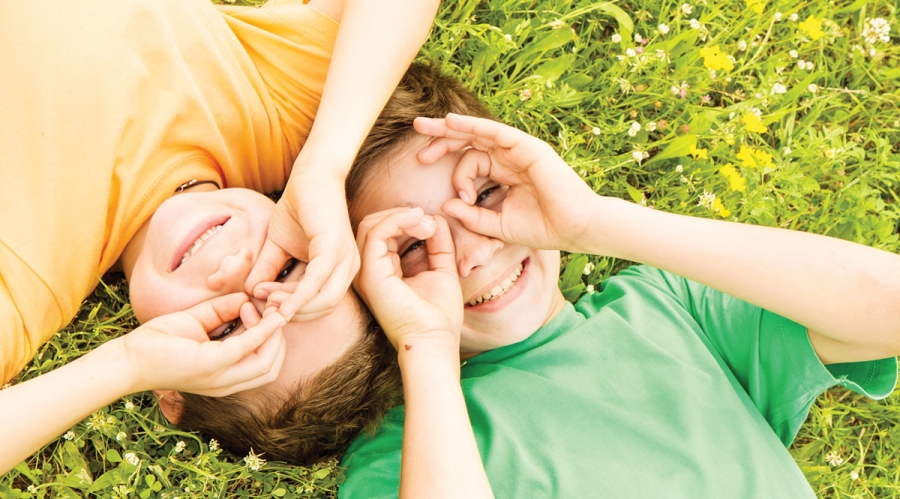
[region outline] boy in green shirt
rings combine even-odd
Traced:
[[[669,214],[595,194],[545,142],[494,121],[452,114],[443,119],[413,119],[417,116],[443,116],[450,111],[489,117],[485,110],[461,85],[430,70],[413,67],[378,120],[348,179],[348,197],[363,261],[356,285],[398,351],[407,405],[390,412],[374,435],[361,435],[344,456],[348,479],[340,490],[340,497],[444,496],[496,497],[815,497],[786,449],[818,394],[837,383],[875,398],[889,395],[897,379],[895,356],[900,350],[900,256],[841,240],[798,232]],[[584,296],[574,307],[566,303],[557,287],[559,250],[612,256],[653,265],[633,267],[604,282],[601,291]]]

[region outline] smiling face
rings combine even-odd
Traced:
[[[448,154],[433,165],[421,165],[414,155],[428,142],[425,136],[416,136],[373,167],[364,179],[363,186],[352,202],[352,213],[357,220],[373,213],[400,206],[420,207],[429,215],[442,215],[447,219],[456,250],[458,272],[466,306],[460,348],[464,357],[523,340],[542,326],[561,310],[565,302],[557,286],[560,261],[558,251],[537,250],[492,239],[468,230],[460,222],[441,211],[442,203],[458,195],[451,184],[451,175],[463,152]],[[398,251],[404,276],[412,276],[427,268],[425,248],[420,241],[402,236],[398,241]],[[475,184],[479,206],[499,211],[507,189],[486,178],[477,178]]]
[[[248,189],[232,188],[205,192],[189,191],[172,196],[157,209],[142,235],[135,239],[136,248],[131,248],[133,264],[124,266],[128,275],[131,303],[136,317],[143,322],[162,315],[186,309],[217,296],[243,291],[247,277],[256,260],[265,241],[268,226],[275,204],[265,196]],[[286,355],[284,364],[277,380],[265,388],[287,392],[299,382],[315,374],[336,360],[361,336],[363,328],[358,299],[354,293],[347,292],[333,313],[312,321],[292,322],[283,328],[286,341]],[[297,281],[304,275],[306,264],[298,263],[278,280]],[[209,334],[214,338],[220,336],[227,326],[222,326]],[[245,330],[237,325],[230,334],[239,335]],[[265,304],[255,300],[260,310]]]

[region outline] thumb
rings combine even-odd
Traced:
[[[256,261],[247,279],[245,286],[246,291],[253,296],[255,296],[255,289],[260,283],[274,281],[277,276],[284,267],[291,255],[275,243],[271,238],[267,237]]]
[[[441,208],[444,213],[457,219],[469,230],[486,236],[498,239],[502,239],[501,224],[501,213],[488,209],[476,206],[469,206],[465,202],[458,198],[452,198],[443,203]]]

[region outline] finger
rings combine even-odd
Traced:
[[[490,157],[487,153],[474,149],[468,149],[454,168],[452,175],[452,183],[460,198],[468,205],[473,205],[477,198],[477,194],[474,184],[475,179],[479,177],[490,177],[492,163]]]
[[[257,296],[255,288],[261,283],[274,281],[288,260],[291,255],[272,241],[268,236],[246,281],[245,288],[248,293],[261,299],[266,298]]]
[[[226,295],[219,296],[189,308],[186,312],[196,319],[205,332],[208,333],[225,323],[232,321],[239,317],[243,304],[248,303],[249,297],[243,293],[234,293]]]
[[[237,362],[227,367],[218,377],[215,384],[217,388],[209,389],[205,394],[215,396],[223,396],[259,387],[272,382],[277,379],[284,362],[286,350],[286,344],[283,333],[280,328],[262,344],[256,351],[244,356]]]
[[[445,124],[448,129],[446,137],[455,137],[470,134],[476,137],[483,143],[491,142],[500,147],[512,148],[525,137],[531,137],[519,130],[499,122],[487,119],[450,113],[445,120]]]
[[[460,199],[454,198],[444,202],[441,208],[444,213],[457,219],[469,230],[493,238],[502,239],[501,223],[502,212],[494,211],[489,209],[476,206],[469,206]]]
[[[235,363],[259,347],[270,337],[282,328],[286,323],[284,317],[277,313],[272,313],[264,317],[254,326],[247,329],[242,335],[228,337],[223,341],[218,343],[220,350],[219,354],[225,363]]]
[[[447,138],[438,138],[431,141],[418,152],[416,158],[420,163],[426,165],[432,164],[448,154],[473,146],[474,137],[468,137],[455,139]],[[487,149],[483,145],[479,145],[479,149]]]
[[[246,302],[241,306],[240,313],[241,321],[245,328],[252,328],[259,324],[262,318],[254,305],[250,302]]]
[[[315,296],[307,303],[299,309],[294,317],[295,321],[299,315],[301,320],[311,320],[332,313],[338,306],[348,291],[352,280],[356,276],[358,269],[358,265],[352,265],[345,260],[334,270],[329,278]]]
[[[291,293],[296,290],[299,281],[291,281],[289,282],[263,282],[256,286],[254,297],[261,300],[268,300],[272,293],[279,292],[286,292]]]
[[[428,255],[429,267],[432,270],[446,272],[457,277],[457,264],[455,252],[455,248],[448,224],[445,218],[441,216],[435,216],[435,228],[434,235],[430,238],[426,240],[426,247]]]

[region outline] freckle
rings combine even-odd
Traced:
[[[412,349],[412,345],[406,344],[404,346],[405,350],[407,350],[407,351]]]

